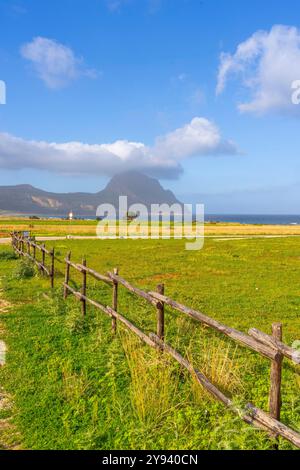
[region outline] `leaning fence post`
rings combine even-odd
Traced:
[[[12,248],[14,248],[15,250],[16,246],[16,239],[15,232],[11,232],[11,238],[12,238],[11,242]]]
[[[51,259],[51,268],[50,272],[51,284],[51,288],[54,288],[54,282],[55,270],[54,266],[55,254],[54,248],[53,247],[50,253]]]
[[[87,281],[87,273],[85,269],[82,269],[82,288],[81,290],[82,296],[86,297]],[[86,299],[84,298],[81,299],[82,305],[82,313],[84,317],[86,314]],[[85,267],[86,267],[86,259],[83,259],[82,262],[82,266]]]
[[[165,334],[164,321],[164,302],[160,301],[157,304],[157,335],[163,342]],[[164,284],[161,284],[157,286],[157,290],[158,294],[164,295]]]
[[[278,358],[272,361],[271,366],[271,372],[270,379],[271,377],[270,394],[269,401],[270,415],[275,419],[279,421],[280,420],[281,402],[281,391],[282,371],[282,367],[283,355],[278,353]],[[274,323],[272,326],[272,335],[275,340],[282,341],[282,323]]]
[[[33,248],[33,257],[35,261],[36,259],[36,246],[34,243]]]
[[[117,311],[118,307],[118,281],[114,280],[113,279],[113,284],[112,303],[112,307],[114,311]],[[112,317],[112,333],[115,334],[116,334],[117,326],[117,322],[115,317]],[[116,268],[112,271],[114,275],[118,275],[118,268]]]
[[[66,286],[69,285],[70,271],[70,264],[69,264],[71,257],[71,251],[69,251],[66,258],[65,278],[64,293],[64,299],[66,299],[68,295],[68,290]]]
[[[44,276],[45,273],[44,269],[45,267],[45,244],[42,244],[42,268],[43,266],[42,272]]]

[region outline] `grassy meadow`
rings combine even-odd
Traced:
[[[22,262],[9,255],[9,246],[0,246],[0,271],[2,296],[12,307],[0,314],[0,339],[5,339],[8,349],[6,366],[0,369],[0,383],[10,398],[12,406],[0,412],[0,420],[10,418],[14,427],[0,429],[0,442],[10,445],[17,441],[26,449],[273,449],[275,444],[266,434],[247,425],[225,408],[211,399],[176,362],[153,351],[118,324],[118,336],[112,337],[110,319],[89,305],[86,319],[81,316],[80,303],[70,297],[64,302],[61,295],[64,270],[63,259],[68,250],[72,250],[72,260],[79,263],[84,255],[89,266],[103,273],[118,266],[120,275],[139,287],[152,291],[160,283],[165,283],[166,295],[242,331],[255,327],[269,333],[273,322],[282,321],[284,340],[289,345],[300,338],[300,311],[299,278],[300,260],[298,238],[279,239],[206,240],[202,251],[186,251],[182,240],[66,240],[46,243],[48,247],[56,246],[56,289],[50,293],[48,280],[25,270]],[[267,411],[270,367],[269,361],[166,307],[166,341],[183,353],[222,390],[240,405],[250,401]],[[299,367],[284,361],[282,421],[295,429],[300,429],[300,382]],[[119,287],[119,311],[147,333],[156,330],[156,316],[154,308]],[[88,277],[88,296],[111,306],[111,288]],[[80,288],[80,274],[72,272],[72,285]],[[279,449],[292,449],[288,442],[279,440]],[[33,221],[34,225],[42,232],[39,221]],[[78,230],[89,225],[74,224]]]

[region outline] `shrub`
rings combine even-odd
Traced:
[[[21,259],[15,268],[11,276],[15,279],[25,279],[34,277],[36,272],[33,264],[30,260],[26,259]]]
[[[15,252],[14,252],[11,250],[6,250],[1,252],[0,253],[0,260],[6,261],[9,260],[14,260],[18,259],[18,257]]]

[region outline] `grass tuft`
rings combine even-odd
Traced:
[[[30,260],[26,259],[21,259],[17,264],[14,269],[12,273],[12,278],[18,280],[31,278],[35,276],[36,274],[36,270],[34,265]]]
[[[200,329],[200,334],[197,340],[201,346],[196,349],[196,352],[192,352],[192,345],[190,344],[187,354],[190,362],[204,374],[215,386],[228,395],[239,395],[243,390],[243,383],[240,370],[241,366],[237,359],[237,355],[238,347],[233,346],[227,342],[217,337],[208,337],[202,336]],[[195,378],[192,381],[192,391],[194,399],[198,402],[202,402],[204,396],[210,400],[215,400],[206,391],[203,387],[201,387]]]
[[[122,331],[121,340],[130,372],[131,381],[130,386],[130,396],[132,408],[140,421],[146,424],[151,423],[158,423],[176,404],[175,398],[178,392],[179,382],[179,375],[174,366],[173,361],[157,352],[149,349],[142,344],[140,340],[133,336],[130,332]]]

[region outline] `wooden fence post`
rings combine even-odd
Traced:
[[[160,301],[159,301],[157,305],[157,336],[158,336],[160,340],[164,341],[165,332],[164,323],[164,302]],[[164,284],[161,284],[157,286],[157,293],[163,295],[164,295]]]
[[[45,244],[43,244],[42,247],[42,266],[45,267]],[[44,276],[45,272],[43,268],[42,271],[42,272]]]
[[[34,243],[33,248],[33,257],[35,261],[36,259],[36,247]]]
[[[69,285],[70,271],[70,264],[67,262],[70,262],[71,256],[71,251],[69,251],[66,258],[65,278],[64,295],[64,299],[66,299],[68,295],[68,290],[66,286],[67,285]]]
[[[114,280],[113,283],[112,303],[112,307],[114,311],[117,311],[118,307],[118,282]],[[115,317],[112,317],[112,333],[115,334],[116,334],[117,326],[117,322]],[[113,271],[113,272],[116,276],[119,272],[117,267]]]
[[[279,421],[280,420],[281,402],[281,392],[282,370],[282,366],[283,356],[281,353],[278,358],[272,361],[271,366],[271,373],[270,377],[271,381],[270,390],[269,402],[270,414],[273,418]],[[282,323],[274,323],[272,326],[272,335],[275,340],[282,341]]]
[[[81,291],[82,295],[86,297],[87,283],[87,273],[83,268],[82,273],[82,287]],[[82,313],[84,317],[86,314],[86,301],[85,299],[81,299],[82,305]],[[85,268],[87,264],[85,259],[82,260],[82,264]]]
[[[54,283],[55,269],[54,265],[55,257],[55,251],[53,247],[50,253],[51,261],[50,277],[51,279],[51,288],[54,288]]]

